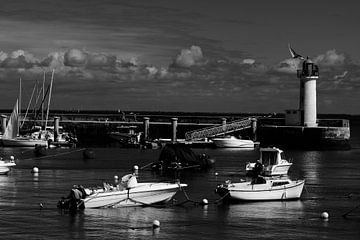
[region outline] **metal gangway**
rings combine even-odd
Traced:
[[[185,135],[185,140],[187,141],[191,141],[198,140],[225,134],[245,129],[253,127],[252,126],[252,122],[254,118],[253,117],[250,117],[246,118],[225,124],[204,128],[192,131],[186,132]]]

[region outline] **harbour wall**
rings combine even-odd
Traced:
[[[350,121],[342,119],[318,119],[319,127],[285,126],[285,120],[283,115],[279,114],[240,114],[232,113],[228,114],[220,113],[178,113],[146,112],[140,113],[126,112],[97,112],[51,112],[49,119],[54,119],[55,116],[60,117],[60,125],[67,131],[74,133],[78,138],[79,142],[79,146],[92,146],[105,147],[114,145],[114,140],[109,137],[109,132],[116,131],[118,126],[137,126],[137,131],[145,132],[144,118],[149,118],[149,138],[154,139],[162,138],[171,139],[173,134],[172,118],[177,117],[176,135],[177,139],[184,139],[186,132],[211,126],[222,125],[225,118],[229,122],[246,117],[257,117],[257,122],[256,135],[254,136],[253,129],[247,129],[232,133],[234,135],[240,135],[244,138],[251,139],[255,139],[260,142],[261,146],[267,146],[272,145],[296,148],[323,149],[345,149],[350,147]],[[25,127],[35,123],[29,120],[25,122]],[[359,121],[359,118],[356,117],[352,120]],[[52,126],[52,120],[48,121]],[[36,124],[42,124],[40,120]],[[6,115],[10,113],[2,112]],[[326,114],[325,117],[331,117]]]

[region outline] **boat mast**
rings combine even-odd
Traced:
[[[18,108],[18,112],[19,112],[17,120],[18,124],[17,125],[17,133],[21,132],[20,131],[20,126],[19,122],[20,124],[21,114],[21,101],[22,87],[22,83],[21,85],[22,81],[20,76],[19,81],[19,95]]]
[[[28,104],[25,115],[22,122],[20,126],[21,129],[22,127],[23,126],[28,113],[28,111],[30,107],[33,97],[33,96],[35,92],[36,87],[37,89],[37,85],[38,83],[36,79],[36,84],[35,82],[33,90],[31,96],[31,97]]]
[[[45,87],[45,72],[44,70],[43,79],[42,94],[42,99],[44,99],[45,95],[44,91]],[[41,108],[41,118],[43,124],[44,118],[44,106],[42,101]]]
[[[48,118],[49,113],[49,109],[51,100],[52,88],[54,76],[54,69],[53,69],[51,78],[50,89],[48,101],[47,111],[45,123],[45,130],[46,130]]]

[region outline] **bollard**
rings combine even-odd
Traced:
[[[59,132],[59,122],[60,118],[58,117],[54,117],[54,142],[58,142]]]
[[[173,118],[171,119],[172,121],[172,142],[176,142],[177,140],[177,124],[178,118]]]
[[[251,122],[252,134],[253,141],[256,141],[257,139],[257,119],[255,118],[251,118]]]
[[[1,115],[2,125],[2,129],[1,130],[3,135],[5,132],[5,131],[7,123],[7,116],[5,115]]]
[[[150,121],[149,123],[150,118],[148,117],[144,117],[144,138],[146,141],[149,137],[149,125]]]
[[[226,118],[222,118],[222,126],[224,133],[226,130],[227,119]]]

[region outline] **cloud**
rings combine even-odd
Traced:
[[[284,73],[292,74],[296,73],[300,66],[301,61],[298,59],[286,59],[276,65],[273,69],[274,70],[277,72]]]
[[[53,53],[49,53],[47,57],[41,61],[41,65],[47,67],[48,67],[51,69],[60,69],[64,67],[64,53],[58,52],[51,52]]]
[[[197,46],[194,45],[189,48],[191,49],[182,49],[180,53],[175,59],[173,63],[173,66],[182,67],[186,68],[191,67],[195,65],[201,65],[204,59],[203,58],[203,54],[201,48]]]
[[[74,67],[85,66],[85,65],[87,61],[87,55],[84,51],[77,49],[71,49],[65,53],[64,58],[64,65]]]
[[[315,57],[313,61],[317,64],[324,66],[339,66],[344,64],[346,59],[344,54],[340,53],[340,54],[337,53],[335,49],[331,50],[328,50],[325,54],[317,55],[319,56]]]
[[[2,68],[12,68],[17,69],[21,68],[22,69],[26,69],[30,68],[39,64],[39,60],[37,59],[31,54],[25,51],[21,50],[17,50],[10,53],[12,54],[7,55],[6,53],[2,52],[0,54],[0,59],[2,60],[0,66]]]
[[[255,60],[253,59],[243,59],[242,62],[243,64],[247,64],[251,65],[255,63]]]
[[[344,78],[348,73],[348,71],[344,71],[343,73],[339,75],[335,75],[334,78],[335,80]]]
[[[0,51],[0,65],[8,56],[8,54],[2,51]]]
[[[107,55],[103,53],[97,53],[93,54],[88,54],[87,65],[88,68],[93,68],[110,67],[114,67],[116,63],[116,56],[113,56]]]

